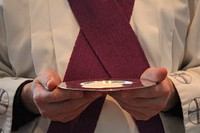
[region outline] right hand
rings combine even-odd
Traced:
[[[42,116],[50,118],[51,120],[65,122],[75,119],[83,110],[95,100],[101,96],[101,93],[97,92],[90,92],[74,91],[64,90],[57,87],[58,85],[61,81],[60,77],[54,72],[52,71],[45,71],[40,74],[33,82],[26,85],[23,90],[22,93],[21,97],[24,104],[31,112],[36,113],[40,113]]]
[[[144,80],[152,81],[156,83],[156,85],[154,86],[138,89],[127,90],[109,93],[112,97],[116,99],[123,109],[130,113],[131,116],[138,120],[147,120],[151,118],[162,111],[166,111],[169,110],[175,106],[178,102],[178,95],[175,87],[171,80],[167,77],[167,69],[165,68],[152,68],[154,67],[146,69],[142,75],[141,74],[141,79],[146,79]]]

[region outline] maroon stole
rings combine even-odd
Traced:
[[[69,0],[70,5],[73,12],[81,28],[68,66],[64,80],[66,81],[88,79],[100,79],[121,78],[125,79],[136,78],[140,78],[140,76],[149,66],[148,61],[147,61],[137,38],[129,23],[130,18],[134,4],[134,0]],[[52,121],[49,128],[48,133],[93,133],[95,129],[101,110],[105,97],[101,97],[91,104],[86,110],[82,112],[78,118],[69,122],[65,123],[58,122],[56,121]],[[136,120],[136,123],[140,132],[141,133],[153,133],[155,132],[160,133],[164,133],[163,127],[159,115],[157,115],[147,121],[140,121]]]

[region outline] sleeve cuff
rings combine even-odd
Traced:
[[[33,81],[34,80],[27,80],[21,84],[18,88],[15,95],[14,99],[13,110],[12,130],[14,131],[18,130],[21,126],[33,120],[37,117],[41,115],[38,114],[35,114],[31,112],[27,109],[24,106],[21,100],[21,93],[23,89],[24,86],[29,83]]]
[[[184,124],[186,133],[193,132],[198,132],[200,128],[200,118],[198,117],[200,112],[198,108],[199,108],[200,104],[200,75],[197,73],[191,70],[186,70],[188,71],[180,71],[169,74],[169,78],[171,79],[175,86],[179,95],[182,109]]]

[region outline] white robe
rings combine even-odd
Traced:
[[[67,0],[0,0],[0,93],[4,95],[0,96],[0,101],[9,106],[0,106],[0,129],[7,133],[11,132],[12,116],[12,108],[13,100],[17,87],[25,80],[35,78],[41,71],[49,69],[53,70],[59,74],[62,79],[63,77],[80,28],[69,6]],[[167,68],[169,77],[173,82],[179,94],[184,118],[183,120],[178,117],[165,113],[160,113],[166,133],[192,133],[196,133],[200,131],[200,123],[196,124],[196,114],[191,117],[190,113],[198,107],[194,102],[194,98],[200,104],[198,97],[200,97],[200,7],[200,0],[136,0],[130,23],[140,42],[147,58],[151,66],[163,66]],[[127,112],[122,109],[111,97],[107,97],[102,110],[95,132],[98,133],[134,133],[138,132],[133,120]],[[31,132],[40,133],[44,133],[48,127],[49,120],[41,117],[20,128],[18,132],[31,133]]]

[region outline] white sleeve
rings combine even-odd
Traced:
[[[185,57],[183,61],[182,70],[177,72],[171,73],[169,76],[171,80],[172,80],[178,92],[181,102],[183,113],[184,122],[185,130],[186,133],[190,133],[192,132],[196,133],[200,131],[200,1],[198,0],[191,1],[189,0],[190,4],[191,19],[190,26],[188,30],[187,42],[185,52]]]
[[[3,130],[3,132],[7,133],[11,132],[12,118],[13,103],[14,95],[15,97],[16,87],[17,89],[19,85],[27,79],[20,78],[16,79],[9,77],[2,78],[1,76],[0,81],[0,131]]]
[[[15,72],[13,71],[8,59],[7,51],[6,46],[6,38],[5,31],[4,20],[3,9],[2,0],[0,0],[0,132],[4,132],[7,133],[11,132],[12,118],[12,113],[13,101],[16,90],[20,84],[26,80],[28,79],[19,78],[16,78],[15,76]]]

